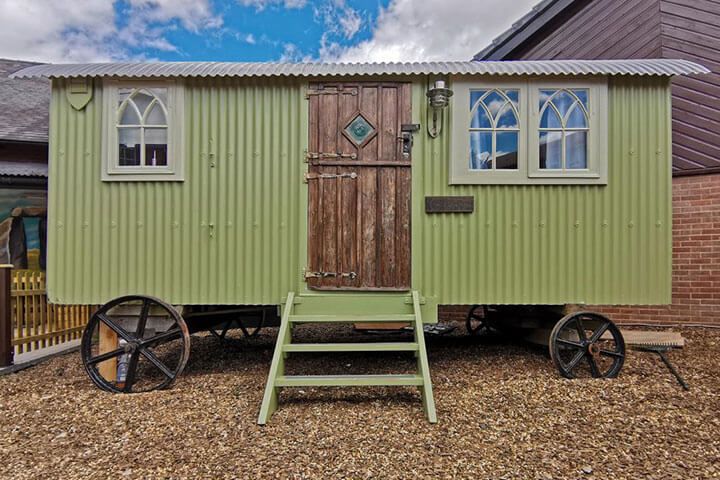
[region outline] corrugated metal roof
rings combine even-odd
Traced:
[[[287,63],[179,62],[116,63],[38,65],[26,68],[14,74],[14,78],[31,78],[38,77],[61,78],[86,77],[132,77],[136,78],[179,77],[307,77],[385,75],[436,75],[459,74],[490,75],[644,75],[667,76],[708,73],[707,69],[700,65],[684,60],[654,59],[637,60],[564,60],[542,61],[487,61],[387,63]]]
[[[48,177],[48,165],[44,163],[21,162],[9,161],[2,161],[0,164],[0,176],[11,176],[34,177]]]

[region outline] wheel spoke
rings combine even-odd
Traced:
[[[566,339],[561,338],[557,338],[557,343],[572,347],[576,349],[580,349],[583,348],[583,345]]]
[[[577,366],[585,355],[585,354],[584,350],[582,350],[577,352],[576,354],[567,365],[566,368],[567,372],[572,373],[572,372]]]
[[[118,349],[98,355],[87,360],[87,364],[94,365],[113,358],[118,356],[125,352],[124,348],[118,348]]]
[[[173,372],[165,366],[165,364],[161,362],[153,352],[145,348],[140,347],[140,353],[158,368],[163,374],[169,378],[174,378]]]
[[[150,303],[148,299],[143,299],[143,303],[136,331],[136,335],[139,340],[143,338],[147,322],[148,314],[149,316]]]
[[[598,378],[602,376],[593,356],[591,355],[587,355],[588,364],[589,364],[592,376],[595,378]]]
[[[98,313],[98,318],[109,327],[117,334],[125,340],[129,342],[134,340],[132,336],[113,320],[109,317],[103,313]]]
[[[136,372],[138,364],[139,356],[139,352],[136,350],[130,354],[123,391],[127,393],[131,392],[136,378]]]
[[[585,330],[584,325],[580,316],[578,316],[575,320],[576,329],[578,333],[579,339],[583,342],[587,340],[587,338]]]
[[[621,353],[607,350],[600,350],[600,354],[605,356],[617,358],[622,358],[625,356]]]
[[[605,322],[594,332],[589,341],[592,343],[594,343],[600,340],[601,336],[607,331],[610,326],[610,322]]]
[[[183,332],[178,328],[173,329],[155,336],[140,343],[140,347],[146,348],[154,345],[157,343],[170,340],[176,337],[181,337]]]

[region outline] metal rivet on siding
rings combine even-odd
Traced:
[[[512,226],[514,227],[518,227],[519,225],[518,221],[513,221]]]
[[[88,221],[84,221],[83,224],[83,228],[85,228],[89,227],[89,223]]]
[[[546,225],[545,221],[541,221],[539,224],[540,227],[543,228],[546,226]]]
[[[137,227],[139,228],[143,227],[143,223],[142,221],[138,221],[137,223]]]
[[[174,221],[172,225],[175,228],[179,228],[180,225],[178,221]]]
[[[579,222],[581,221],[576,220],[574,224],[574,227],[577,228],[579,227],[581,223]]]
[[[662,222],[661,221],[657,221],[656,224],[657,227],[661,227],[662,226]]]
[[[628,224],[629,228],[633,228],[635,226],[634,221],[630,221]]]
[[[58,221],[57,223],[57,227],[62,228],[64,225],[62,221]]]
[[[604,227],[607,227],[609,224],[610,223],[606,220],[605,219],[602,223],[603,228]]]
[[[110,226],[111,224],[111,228],[115,228],[117,227],[117,223],[114,219],[112,222],[111,220]]]

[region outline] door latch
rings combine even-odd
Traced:
[[[402,147],[401,151],[404,158],[408,158],[411,154],[413,143],[413,133],[417,132],[420,128],[420,124],[401,124],[401,135],[397,138],[402,141]]]

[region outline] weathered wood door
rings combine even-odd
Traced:
[[[308,185],[309,189],[308,237],[308,265],[306,276],[310,288],[349,290],[407,290],[410,286],[410,231],[411,161],[409,149],[403,142],[401,126],[411,122],[411,89],[408,83],[358,83],[310,84],[309,103]]]

